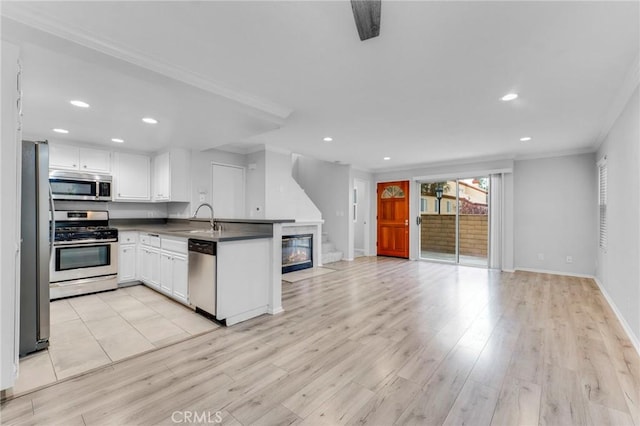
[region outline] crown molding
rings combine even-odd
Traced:
[[[512,168],[515,156],[512,154],[501,154],[497,155],[470,158],[469,157],[458,159],[419,163],[415,163],[405,166],[374,169],[370,172],[376,175],[399,172],[414,172],[425,168],[434,169],[445,167],[471,166],[475,166],[479,164],[495,162],[503,162],[507,164],[506,168]]]
[[[570,150],[556,151],[551,151],[539,153],[520,155],[515,157],[513,161],[520,161],[542,159],[549,158],[553,158],[577,155],[587,154],[591,154],[596,152],[596,148],[591,146],[584,148],[579,148]]]
[[[629,100],[640,83],[640,55],[636,55],[620,87],[611,102],[607,110],[605,118],[600,132],[592,148],[596,151],[606,139],[613,126],[626,107]]]
[[[104,37],[99,38],[84,29],[64,23],[50,16],[44,16],[38,12],[37,5],[26,2],[3,2],[1,11],[3,16],[35,30],[44,32],[85,47],[184,83],[240,104],[273,116],[278,121],[285,119],[292,113],[292,109],[242,91],[236,90],[179,66],[167,63],[146,53],[126,47]]]

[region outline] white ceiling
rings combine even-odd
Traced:
[[[358,38],[349,1],[229,2],[3,2],[3,38],[22,44],[24,57],[25,135],[53,139],[51,127],[68,127],[71,132],[66,138],[93,143],[108,143],[111,137],[124,137],[126,148],[152,151],[171,145],[201,149],[220,147],[241,151],[261,143],[329,161],[338,161],[372,171],[446,161],[522,157],[594,150],[637,82],[632,79],[639,65],[639,2],[415,2],[383,1],[381,37],[362,42]],[[90,110],[76,110],[66,102],[75,97],[93,104]],[[139,121],[146,114],[160,119],[159,125],[151,128]],[[498,98],[515,90],[521,97],[507,104]],[[330,144],[321,141],[326,135],[335,138]],[[531,142],[519,142],[522,136],[532,136]]]

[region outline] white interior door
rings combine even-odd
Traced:
[[[245,215],[245,171],[244,167],[212,163],[212,188],[211,199],[216,218],[243,218]]]

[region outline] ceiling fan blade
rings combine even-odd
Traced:
[[[380,28],[381,0],[351,0],[352,9],[359,36],[362,41],[379,36]]]

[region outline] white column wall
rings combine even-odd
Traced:
[[[18,126],[16,79],[18,69],[19,47],[2,40],[1,51],[1,95],[0,114],[2,123],[0,137],[0,211],[0,376],[0,389],[4,390],[13,386],[18,372],[19,320],[19,289],[20,229],[21,183],[19,178],[21,171],[21,135]]]

